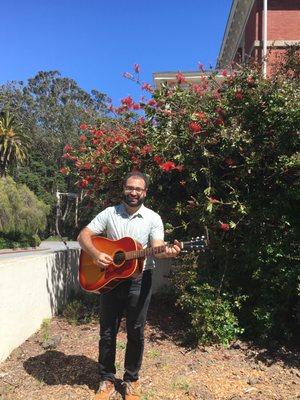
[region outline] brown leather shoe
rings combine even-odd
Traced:
[[[113,382],[109,380],[104,380],[106,381],[101,381],[99,387],[98,391],[93,400],[112,400],[114,397],[116,393],[115,386]]]
[[[140,400],[141,398],[141,389],[139,381],[135,381],[131,382],[130,381],[126,381],[124,382],[125,386],[125,400]]]

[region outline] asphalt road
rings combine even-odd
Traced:
[[[40,246],[36,249],[32,249],[6,250],[0,250],[0,261],[9,259],[14,258],[21,258],[31,256],[42,253],[43,254],[48,253],[52,253],[58,251],[65,250],[66,248],[73,249],[79,249],[80,247],[77,241],[71,241],[67,242],[67,247],[63,242],[59,241],[43,241]]]

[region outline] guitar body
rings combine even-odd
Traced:
[[[101,269],[85,251],[81,250],[79,266],[79,283],[84,290],[89,292],[102,293],[112,290],[116,286],[125,279],[131,278],[135,278],[141,274],[143,269],[143,263],[144,259],[135,259],[125,260],[124,253],[131,251],[137,251],[142,249],[142,245],[129,237],[125,237],[119,240],[111,240],[104,237],[94,236],[92,239],[93,244],[98,250],[107,254],[112,257],[114,261],[109,265],[105,271]]]

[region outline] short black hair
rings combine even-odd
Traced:
[[[141,178],[145,183],[145,188],[147,189],[149,185],[149,179],[146,175],[141,172],[137,171],[131,171],[133,172],[129,172],[124,176],[123,181],[123,185],[124,187],[126,183],[129,178],[134,177]]]

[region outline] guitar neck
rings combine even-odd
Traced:
[[[154,256],[158,254],[164,253],[166,246],[167,245],[161,245],[163,246],[152,247],[148,247],[144,249],[126,252],[125,253],[125,259],[128,260],[136,259],[140,258],[144,258],[148,256]]]

